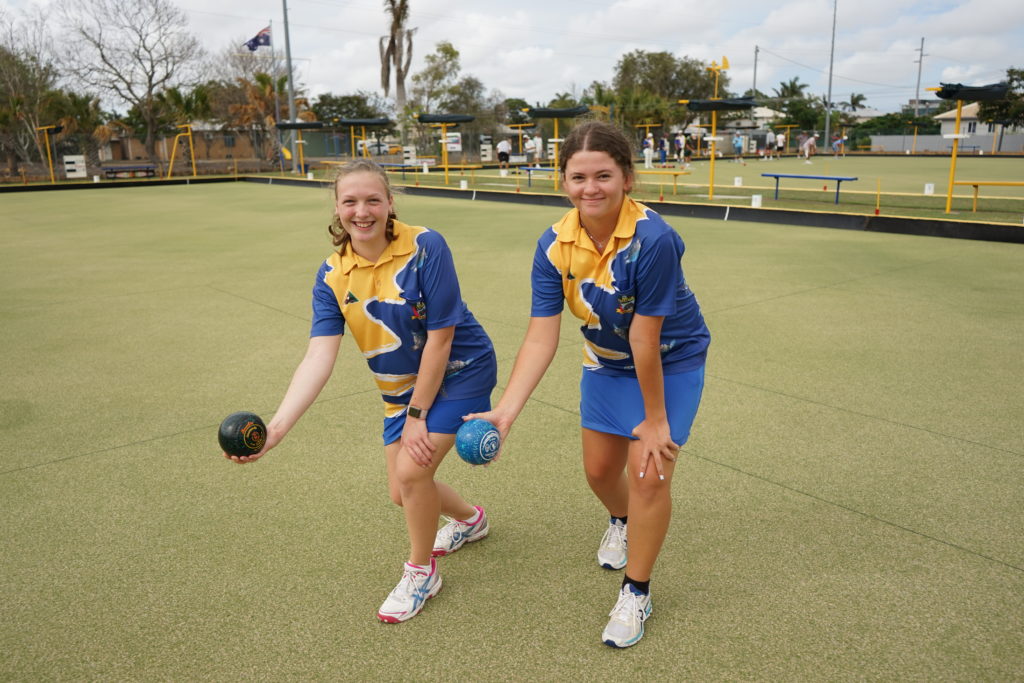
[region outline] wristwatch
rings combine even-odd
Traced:
[[[417,419],[425,419],[428,413],[428,409],[422,409],[413,405],[409,405],[407,411],[407,416]]]

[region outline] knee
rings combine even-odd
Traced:
[[[584,467],[588,483],[592,484],[605,484],[619,480],[622,475],[623,469],[621,463],[612,462],[608,460],[602,460],[600,461],[589,461],[585,462]]]
[[[406,456],[401,456],[397,465],[394,480],[391,487],[392,493],[392,500],[401,505],[396,499],[395,493],[401,501],[408,493],[423,485],[432,481],[432,473],[418,465]]]
[[[389,482],[389,497],[392,503],[399,507],[403,507],[403,502],[400,487],[394,482]]]
[[[670,474],[666,472],[666,479],[660,480],[656,471],[648,471],[642,479],[636,474],[630,475],[630,500],[650,504],[654,503],[665,497],[670,495]]]

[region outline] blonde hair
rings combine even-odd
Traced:
[[[379,165],[371,160],[361,158],[350,161],[338,167],[332,180],[332,194],[336,205],[338,196],[337,188],[339,180],[356,173],[370,173],[376,175],[384,187],[388,200],[393,200],[393,193],[386,171]],[[328,228],[334,245],[342,252],[349,239],[349,234],[344,228],[336,211]],[[398,217],[393,209],[389,214],[385,232],[386,238],[388,242],[395,240],[394,229],[394,220]]]

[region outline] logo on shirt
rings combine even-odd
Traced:
[[[358,297],[357,299],[350,290],[346,295],[343,304],[346,305],[358,302]]]
[[[621,295],[618,298],[618,306],[616,310],[617,314],[630,314],[634,312],[635,304],[635,296]]]
[[[426,307],[425,302],[419,301],[412,304],[413,312],[411,318],[417,320],[426,320]]]

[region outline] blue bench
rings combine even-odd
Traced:
[[[131,178],[136,177],[155,177],[155,166],[151,165],[135,165],[133,166],[123,166],[107,167],[103,168],[105,175],[108,179],[115,179],[119,177]]]
[[[519,170],[527,172],[528,180],[528,187],[531,187],[532,175],[533,172],[547,172],[556,173],[557,169],[550,167],[519,166]]]
[[[826,176],[820,175],[786,174],[766,173],[762,173],[762,177],[771,177],[775,178],[775,194],[774,199],[778,200],[779,184],[781,178],[812,179],[817,180],[836,181],[836,187],[835,204],[838,204],[840,187],[843,181],[857,181],[857,177]]]

